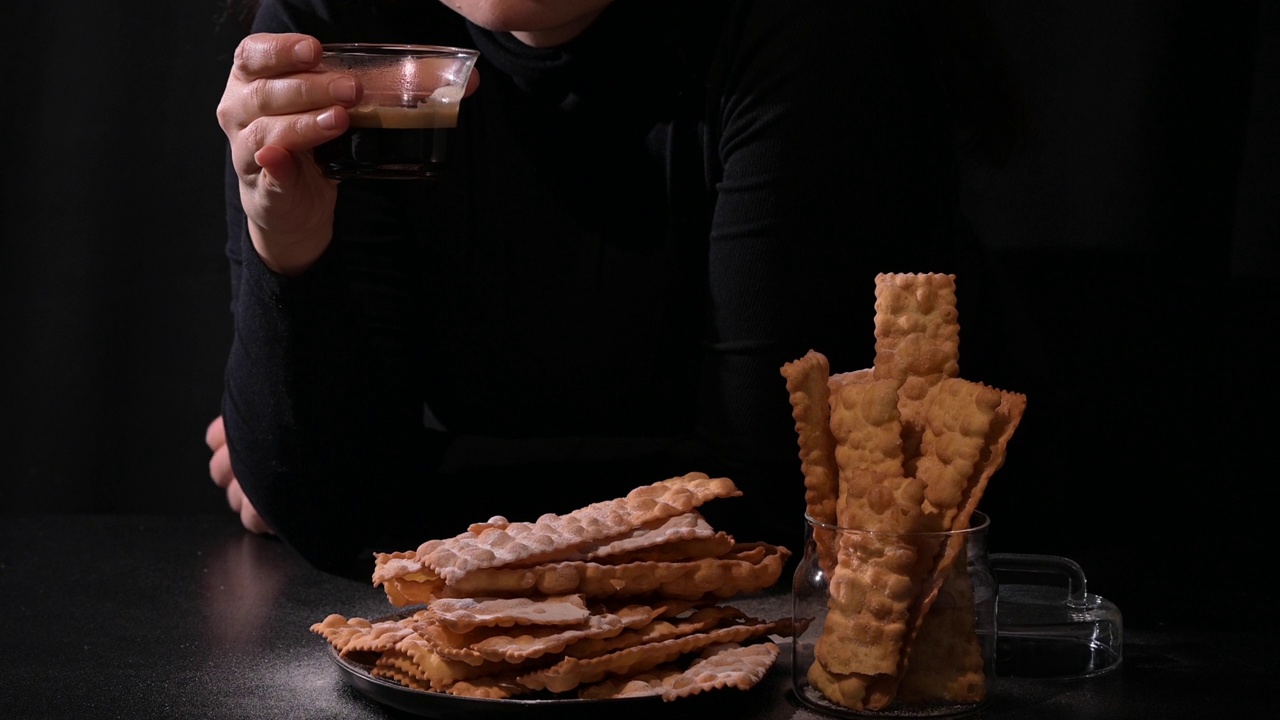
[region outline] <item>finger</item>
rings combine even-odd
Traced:
[[[242,179],[264,170],[281,186],[286,186],[294,180],[305,158],[296,157],[298,153],[334,139],[341,135],[349,125],[349,116],[344,108],[332,107],[318,113],[310,113],[285,117],[261,118],[255,121],[240,134],[233,145],[233,162]]]
[[[238,481],[233,481],[227,486],[226,493],[228,504],[232,511],[239,514],[245,501],[245,498]]]
[[[246,497],[240,512],[240,516],[242,524],[247,530],[256,534],[273,534],[271,529],[256,511]]]
[[[259,150],[253,157],[254,163],[272,179],[279,188],[287,187],[294,182],[300,171],[299,163],[300,159],[286,149],[277,145],[267,145]]]
[[[225,433],[225,429],[222,416],[220,415],[211,422],[206,431],[205,441],[208,448],[214,450],[226,444]]]
[[[314,37],[296,33],[259,33],[247,36],[239,44],[234,54],[232,75],[244,81],[312,69],[320,62],[322,55],[320,43]]]
[[[235,479],[233,470],[230,461],[230,454],[228,448],[224,445],[214,451],[209,463],[209,472],[212,480],[219,488],[227,488]]]
[[[229,82],[217,109],[218,122],[225,132],[230,133],[246,126],[261,117],[293,115],[310,112],[318,112],[334,105],[353,108],[363,96],[363,86],[352,76],[339,73],[305,72],[255,79],[248,82]]]
[[[475,92],[478,88],[480,83],[480,76],[478,68],[472,70],[471,74],[468,77],[466,86],[464,90],[464,97],[468,96]]]
[[[272,533],[271,529],[257,512],[243,492],[238,482],[234,481],[227,489],[228,500],[232,507],[233,511],[239,515],[242,525],[248,530],[257,534]]]

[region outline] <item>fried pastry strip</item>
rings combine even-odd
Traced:
[[[801,358],[783,365],[781,369],[789,393],[798,441],[802,472],[806,489],[806,513],[815,520],[831,525],[836,525],[837,480],[838,474],[834,447],[835,443],[830,427],[829,383],[829,361],[821,353],[811,350]]]
[[[448,539],[427,541],[413,553],[381,553],[375,556],[374,585],[379,586],[393,579],[406,577],[419,582],[455,584],[474,572],[495,568],[518,567],[552,561],[579,558],[601,545],[629,535],[646,525],[688,513],[700,505],[713,499],[738,496],[742,493],[729,478],[711,478],[704,473],[695,472],[637,488],[621,498],[591,504],[563,515],[545,514],[535,522],[509,522],[500,516],[472,526],[468,531]]]
[[[876,276],[875,325],[875,356],[873,372],[876,379],[893,379],[899,384],[899,406],[904,429],[904,454],[906,475],[913,475],[923,429],[923,404],[928,391],[941,380],[959,376],[959,328],[954,275],[937,273],[882,273]]]
[[[444,597],[555,595],[580,593],[590,599],[620,598],[656,595],[671,599],[725,598],[741,593],[762,590],[776,583],[791,552],[785,548],[764,543],[738,543],[732,551],[722,556],[678,562],[641,562],[611,565],[578,561],[543,564],[527,568],[493,568],[471,573],[453,585],[414,581],[408,578],[392,578],[384,587],[392,603],[400,606],[429,602]]]
[[[792,622],[790,618],[771,621],[748,621],[741,624],[718,628],[705,632],[633,647],[589,659],[567,658],[548,668],[520,676],[518,681],[530,689],[562,692],[615,675],[630,675],[649,670],[689,653],[720,643],[737,643],[771,634],[789,636],[795,634]]]
[[[579,696],[585,699],[611,699],[657,695],[668,701],[719,688],[734,687],[743,691],[752,688],[762,679],[777,659],[779,647],[771,641],[746,645],[727,643],[709,646],[685,670],[676,665],[661,665],[650,671],[616,679],[606,679],[582,689]]]

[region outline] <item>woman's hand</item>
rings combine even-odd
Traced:
[[[242,491],[232,469],[222,416],[218,416],[208,427],[206,433],[206,443],[213,454],[210,460],[210,475],[216,485],[225,490],[228,503],[232,510],[239,514],[243,527],[256,534],[271,534],[272,530],[259,515]]]
[[[312,148],[341,135],[349,125],[347,109],[357,104],[363,91],[357,80],[347,74],[315,71],[321,59],[321,45],[314,37],[298,34],[253,34],[242,40],[235,53],[233,66],[216,115],[230,143],[232,164],[239,179],[240,194],[254,247],[269,268],[285,275],[299,275],[317,260],[331,241],[337,182],[325,177],[312,158]]]

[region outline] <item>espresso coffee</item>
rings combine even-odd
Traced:
[[[400,178],[408,179],[430,177],[443,171],[448,159],[448,144],[457,122],[458,106],[456,102],[438,102],[432,97],[413,105],[362,105],[349,110],[350,128],[336,139],[315,148],[315,159],[327,176],[338,179],[365,178],[393,179]]]
[[[439,174],[447,163],[450,137],[457,125],[459,107],[478,54],[475,50],[438,46],[365,43],[325,44],[320,69],[327,73],[348,74],[358,81],[362,89],[360,105],[348,110],[351,127],[337,139],[315,148],[314,157],[324,173],[331,178],[423,178]]]

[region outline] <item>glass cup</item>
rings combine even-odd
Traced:
[[[793,692],[799,702],[824,714],[840,717],[933,717],[962,715],[981,709],[992,689],[996,643],[996,582],[990,566],[986,538],[990,522],[986,514],[975,512],[968,528],[947,532],[883,533],[829,525],[807,517],[805,551],[793,579],[793,614],[798,627],[808,626],[792,643]],[[926,580],[938,557],[951,557],[950,567],[938,573],[936,583]],[[937,589],[923,614],[915,599],[926,586]],[[903,647],[909,647],[903,673]]]
[[[338,138],[315,148],[314,157],[326,176],[337,179],[412,179],[436,176],[447,166],[451,136],[456,130],[461,100],[479,53],[474,50],[439,46],[350,43],[324,45],[320,70],[352,74],[364,87],[360,104],[349,109],[350,128]]]

